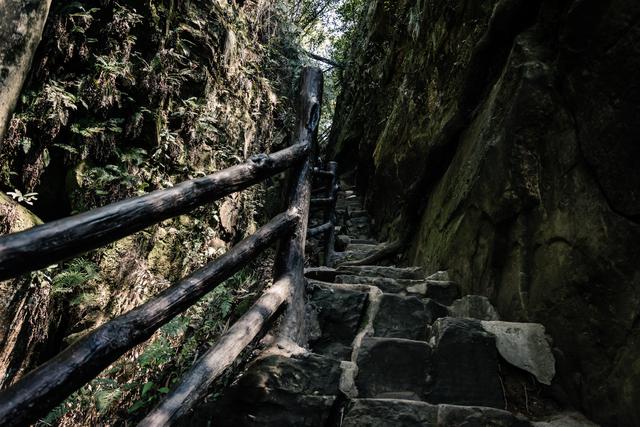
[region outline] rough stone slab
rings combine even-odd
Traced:
[[[450,281],[439,281],[427,279],[427,283],[425,296],[445,305],[451,305],[455,300],[460,298],[461,294],[459,286],[455,283]]]
[[[489,299],[483,296],[473,295],[467,295],[453,302],[450,307],[451,317],[474,318],[479,320],[492,321],[500,320],[498,313],[490,302]]]
[[[450,279],[449,275],[447,271],[439,271],[437,272],[432,274],[426,277],[427,280],[440,281],[450,281]]]
[[[360,427],[364,426],[373,427],[413,427],[436,426],[438,407],[424,402],[389,399],[359,399],[350,401],[347,405],[342,425],[344,427]]]
[[[408,292],[408,288],[414,288],[423,285],[426,293],[426,282],[420,280],[404,279],[395,279],[384,277],[368,276],[348,275],[338,274],[335,278],[336,283],[365,284],[378,287],[385,293],[394,293],[401,294],[414,292]],[[416,292],[416,293],[421,295],[425,292],[421,294]]]
[[[375,337],[400,338],[425,341],[427,340],[427,325],[431,323],[432,319],[424,302],[416,297],[406,297],[390,294],[384,294],[381,300],[379,309],[373,324]]]
[[[346,405],[343,426],[352,427],[445,427],[534,427],[528,420],[505,411],[493,408],[481,407],[446,405],[447,404],[436,405],[422,402],[392,399],[357,399],[351,401]]]
[[[336,262],[340,262],[357,261],[364,259],[372,255],[378,251],[378,245],[351,245],[343,252],[336,252],[334,255]]]
[[[261,427],[265,426],[292,427],[325,427],[331,415],[337,396],[291,394],[275,390],[264,389],[260,399],[251,401],[239,399],[241,395],[239,390],[225,397],[220,401],[199,408],[191,415],[179,423],[180,426],[199,426],[214,425],[218,427]]]
[[[555,373],[555,360],[545,333],[545,328],[542,324],[492,321],[482,321],[482,326],[486,331],[496,336],[496,346],[501,356],[509,363],[534,375],[540,383],[550,385]]]
[[[338,268],[338,274],[349,275],[373,276],[390,278],[395,279],[401,279],[424,280],[424,270],[420,267],[406,267],[404,268],[396,267],[378,266],[375,265],[371,266],[342,266]]]
[[[374,336],[379,337],[400,338],[425,341],[428,339],[428,325],[432,324],[436,319],[447,316],[448,312],[447,308],[430,299],[423,300],[416,297],[407,297],[399,295],[389,294],[384,294],[381,299],[379,308],[373,324],[374,332]]]
[[[447,405],[438,405],[437,426],[450,427],[466,426],[471,427],[532,427],[528,420],[516,416],[507,411],[493,408]]]
[[[431,361],[431,347],[425,342],[391,338],[364,338],[359,350],[356,362],[359,370],[356,382],[360,397],[378,397],[395,393],[409,393],[417,399],[425,396]]]
[[[340,361],[327,357],[315,354],[308,354],[294,359],[278,355],[269,356],[258,360],[251,364],[247,371],[238,381],[236,388],[243,390],[243,396],[250,400],[259,400],[265,389],[281,391],[288,393],[316,395],[337,395],[339,391],[340,378],[342,373]]]
[[[339,289],[330,289],[314,287],[310,292],[310,302],[316,314],[317,323],[319,330],[319,336],[310,338],[310,348],[316,353],[325,355],[340,360],[350,359],[353,341],[358,332],[367,297],[366,293],[355,291]]]
[[[564,413],[555,415],[548,418],[544,420],[532,423],[533,427],[598,427],[598,425],[592,422],[585,418],[582,414],[573,412],[569,413]]]
[[[326,425],[340,389],[343,369],[340,361],[314,354],[306,354],[296,358],[290,358],[280,355],[273,355],[258,359],[252,363],[234,385],[226,391],[222,399],[197,409],[192,417],[188,419],[190,425],[205,425],[213,419],[216,426],[291,426],[320,427]]]
[[[335,245],[335,250],[341,252],[345,250],[347,246],[351,243],[351,239],[349,236],[343,235],[338,235],[336,236]]]
[[[504,407],[504,397],[499,379],[498,362],[498,355],[495,342],[495,336],[485,331],[479,321],[472,319],[463,319],[447,317],[436,320],[432,327],[431,343],[434,347],[433,354],[433,379],[427,401],[431,403],[444,403],[458,405],[485,406],[500,408]]]

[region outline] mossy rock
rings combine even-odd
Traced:
[[[0,233],[13,233],[25,230],[44,223],[41,219],[28,209],[19,204],[4,193],[0,193]]]

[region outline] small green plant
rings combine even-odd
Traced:
[[[72,293],[82,288],[84,284],[97,277],[98,275],[97,268],[95,264],[83,258],[79,258],[70,262],[63,271],[53,277],[52,282],[52,287],[54,294],[65,294]]]

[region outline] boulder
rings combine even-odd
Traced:
[[[492,321],[482,321],[481,324],[484,330],[496,336],[496,345],[499,353],[509,363],[534,375],[539,382],[548,386],[555,375],[555,360],[545,333],[545,327],[539,324]]]
[[[500,319],[498,313],[490,302],[489,299],[483,296],[473,295],[467,295],[453,302],[449,308],[452,317],[474,318],[479,320],[494,321]]]

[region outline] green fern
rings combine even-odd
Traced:
[[[81,257],[70,262],[62,272],[53,277],[52,285],[53,293],[56,294],[65,294],[72,293],[82,288],[84,284],[85,284],[98,276],[97,267],[91,262]]]

